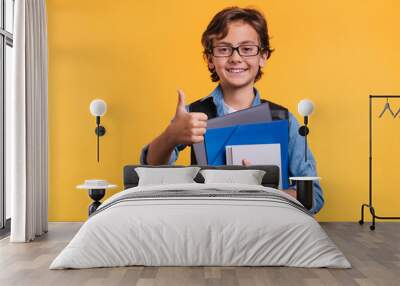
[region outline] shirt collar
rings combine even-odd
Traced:
[[[217,117],[219,117],[225,115],[225,113],[223,95],[222,89],[220,83],[213,91],[209,96],[211,96],[216,107],[217,111]],[[255,96],[253,100],[252,107],[254,107],[260,104],[261,103],[260,96],[260,95],[257,89],[255,88],[254,87]]]

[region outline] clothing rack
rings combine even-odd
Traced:
[[[388,100],[390,98],[400,98],[400,95],[370,95],[369,98],[369,204],[362,204],[361,209],[361,219],[359,222],[360,225],[363,225],[364,221],[364,207],[368,207],[372,216],[372,225],[370,225],[370,230],[375,230],[375,219],[389,220],[390,219],[395,220],[400,219],[400,217],[388,217],[378,216],[373,206],[372,195],[372,101],[375,99],[384,99]]]

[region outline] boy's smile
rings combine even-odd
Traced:
[[[209,66],[214,67],[220,79],[221,85],[228,88],[242,88],[253,84],[258,72],[259,68],[264,66],[266,59],[266,54],[260,53],[254,56],[243,56],[239,55],[238,50],[234,50],[232,55],[227,57],[218,57],[212,56],[209,60]],[[222,46],[237,47],[243,45],[254,45],[259,46],[260,44],[259,37],[255,29],[250,25],[242,21],[237,21],[229,24],[228,27],[228,34],[223,38],[218,40],[214,40],[213,46]]]
[[[227,68],[226,70],[230,73],[237,74],[241,74],[249,69],[247,68]]]

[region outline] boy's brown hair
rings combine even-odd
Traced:
[[[248,8],[230,7],[222,10],[215,15],[207,27],[202,36],[201,42],[204,48],[203,55],[207,60],[212,55],[213,39],[223,39],[228,33],[228,25],[233,22],[242,21],[252,26],[256,31],[260,39],[261,53],[267,53],[267,60],[273,51],[270,47],[267,23],[262,13],[256,9]],[[214,68],[212,69],[208,68],[211,73],[211,78],[214,83],[220,80]],[[254,81],[259,80],[263,73],[260,68]]]

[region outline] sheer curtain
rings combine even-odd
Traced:
[[[6,174],[6,179],[11,190],[11,231],[10,242],[26,242],[30,241],[46,232],[48,228],[48,205],[47,201],[48,181],[48,137],[47,124],[48,120],[47,101],[47,30],[45,0],[16,0],[15,4],[14,37],[14,55],[15,63],[13,75],[13,91],[10,98],[6,98],[9,102],[10,109],[6,113],[6,166],[9,170]]]

